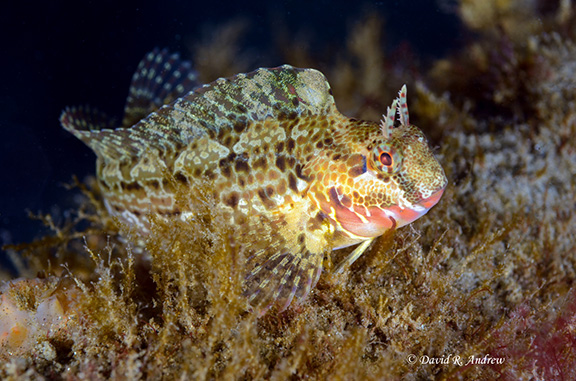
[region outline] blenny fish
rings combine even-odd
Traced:
[[[97,156],[97,178],[109,213],[147,235],[149,227],[149,214],[186,218],[194,213],[194,205],[175,205],[176,188],[189,189],[197,180],[208,181],[216,203],[231,227],[247,227],[250,256],[245,288],[249,303],[255,311],[263,313],[276,304],[281,312],[293,301],[302,301],[318,281],[325,256],[332,250],[360,244],[343,262],[338,271],[354,262],[377,236],[410,223],[423,215],[440,200],[447,182],[443,169],[433,154],[422,131],[410,123],[404,85],[380,122],[365,121],[346,117],[337,110],[329,84],[322,72],[285,65],[220,79],[199,87],[191,64],[156,48],[143,59],[133,77],[122,123],[118,126],[103,113],[84,107],[66,109],[60,118],[63,127],[89,146]]]

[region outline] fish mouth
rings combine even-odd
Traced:
[[[435,205],[436,205],[442,196],[445,188],[441,188],[428,197],[423,199],[414,205],[402,208],[396,205],[387,208],[384,212],[387,216],[395,221],[395,226],[396,228],[404,226],[411,223],[425,214]]]
[[[430,196],[420,201],[417,205],[423,207],[428,210],[429,209],[438,203],[438,202],[442,196],[445,188],[441,188],[441,189],[435,192]]]
[[[445,188],[441,188],[428,197],[410,206],[401,207],[397,205],[382,207],[377,206],[367,207],[360,205],[354,205],[351,207],[346,207],[335,197],[332,203],[326,203],[323,209],[330,219],[348,233],[357,238],[371,238],[379,236],[388,230],[392,230],[406,225],[414,221],[422,216],[439,201],[443,194]]]

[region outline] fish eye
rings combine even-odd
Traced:
[[[380,152],[379,160],[381,164],[387,167],[389,167],[393,165],[393,159],[390,153],[385,151],[381,153]]]
[[[372,152],[368,165],[369,168],[374,171],[392,174],[398,171],[401,166],[402,162],[402,158],[401,154],[395,147],[388,143],[384,142],[372,148]]]

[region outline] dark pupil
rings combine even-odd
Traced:
[[[390,154],[386,152],[382,152],[380,156],[380,161],[383,165],[388,166],[390,166],[392,163],[392,158]]]

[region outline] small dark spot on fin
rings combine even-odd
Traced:
[[[288,180],[289,188],[293,191],[297,193],[298,191],[296,178],[292,172],[290,172],[288,176]]]
[[[237,192],[233,192],[228,195],[228,197],[223,197],[223,202],[227,205],[233,208],[234,208],[238,205],[239,201],[239,196]]]
[[[175,180],[184,185],[188,185],[189,183],[188,177],[183,174],[183,173],[179,171],[175,175]]]
[[[126,191],[132,191],[141,190],[142,188],[142,186],[137,182],[134,181],[129,183],[122,182],[120,183],[123,190]]]
[[[280,171],[284,172],[286,167],[286,164],[284,156],[277,156],[276,161],[275,163],[277,168],[281,170]]]

